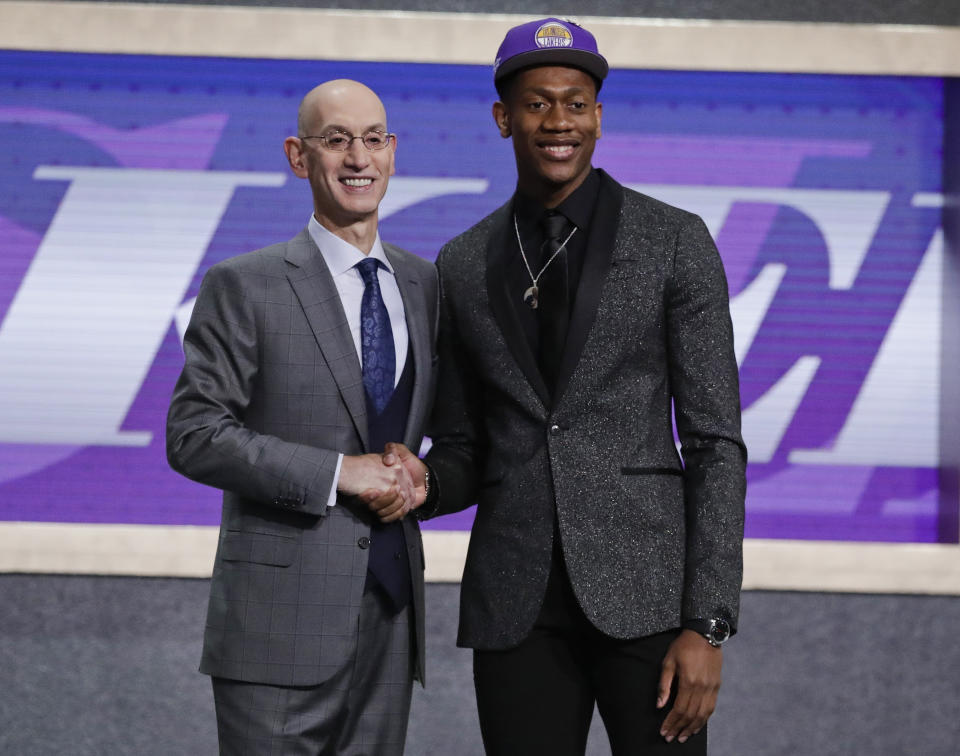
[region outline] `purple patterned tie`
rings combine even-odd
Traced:
[[[394,389],[395,377],[395,351],[392,329],[388,313],[382,298],[377,272],[380,262],[374,258],[367,258],[356,265],[365,284],[365,289],[361,304],[361,342],[363,383],[369,400],[377,414],[381,413],[389,401]]]

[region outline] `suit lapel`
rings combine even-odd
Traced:
[[[558,405],[569,382],[581,359],[584,346],[596,316],[604,283],[608,274],[615,245],[624,196],[622,187],[601,170],[601,183],[591,222],[587,248],[567,335],[561,366],[556,385],[554,406]]]
[[[487,244],[486,257],[486,282],[491,310],[510,351],[519,367],[545,406],[550,406],[550,395],[538,367],[535,357],[523,333],[523,328],[509,299],[510,294],[507,278],[504,274],[509,256],[516,253],[512,211],[512,202],[505,204],[497,213]]]
[[[368,434],[365,399],[360,362],[338,291],[323,257],[306,229],[288,243],[285,259],[294,267],[286,274],[303,309],[321,352],[333,376],[345,405],[365,448],[368,443]]]
[[[383,243],[384,251],[395,271],[395,277],[403,303],[415,371],[414,385],[408,418],[405,442],[409,445],[413,436],[417,435],[416,429],[427,412],[429,398],[424,390],[429,384],[429,378],[432,365],[432,353],[429,329],[429,318],[426,307],[426,294],[420,281],[411,267],[407,265],[401,253],[391,245]]]

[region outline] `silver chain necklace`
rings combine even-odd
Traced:
[[[513,218],[516,236],[523,261],[533,284],[526,289],[523,295],[523,300],[531,309],[536,310],[538,306],[538,297],[539,293],[538,284],[539,279],[557,256],[566,246],[578,228],[575,226],[567,237],[553,254],[546,262],[535,277],[530,266],[523,247],[519,231],[516,214],[514,213]]]

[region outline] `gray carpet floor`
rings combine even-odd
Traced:
[[[710,728],[711,756],[853,756],[958,756],[960,746],[960,598],[749,592],[744,594],[740,633],[726,646],[724,688]],[[208,585],[205,580],[0,575],[0,755],[68,754],[72,756],[216,754],[216,736],[209,680],[196,672]],[[407,756],[481,756],[482,750],[473,699],[469,651],[454,648],[458,594],[457,585],[428,585],[428,687],[415,689]],[[610,754],[603,731],[595,716],[588,752],[592,756]]]

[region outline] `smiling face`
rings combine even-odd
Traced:
[[[596,84],[589,74],[578,69],[564,66],[541,66],[517,72],[504,93],[504,100],[494,104],[493,115],[503,138],[512,137],[518,173],[518,185],[521,191],[549,207],[558,205],[579,186],[591,170],[591,160],[597,139],[601,136],[602,105],[596,101]]]
[[[372,90],[357,82],[346,80],[336,80],[320,85],[309,93],[302,102],[298,121],[299,137],[287,137],[284,147],[294,174],[309,180],[314,198],[314,213],[319,222],[334,233],[343,236],[345,231],[359,232],[365,237],[376,233],[377,209],[386,191],[389,178],[394,173],[395,139],[383,150],[368,151],[359,139],[352,140],[346,151],[338,152],[328,149],[320,139],[301,139],[305,136],[330,136],[337,133],[353,136],[361,136],[371,131],[387,132],[386,115],[382,102]]]

